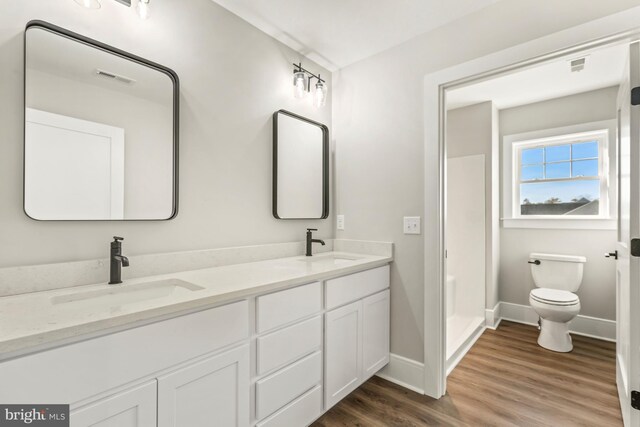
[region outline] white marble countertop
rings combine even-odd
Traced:
[[[298,256],[173,273],[127,280],[121,285],[95,284],[12,296],[0,297],[0,360],[6,359],[159,320],[248,297],[306,283],[344,275],[384,265],[392,261],[392,256],[370,255],[346,252],[328,252],[310,258]],[[123,303],[115,298],[81,298],[88,292],[109,292],[120,287],[139,286],[144,283],[160,281],[168,279],[187,282],[202,288],[194,291],[179,287],[175,289],[162,291]],[[348,259],[334,262],[332,257]]]

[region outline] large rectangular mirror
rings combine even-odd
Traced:
[[[173,218],[177,211],[178,79],[174,72],[164,67],[44,22],[34,21],[29,23],[25,32],[25,130],[24,153],[24,210],[29,217],[39,220],[164,220]]]
[[[328,217],[329,211],[329,151],[328,128],[324,125],[281,109],[273,115],[273,216],[279,219],[323,219]]]

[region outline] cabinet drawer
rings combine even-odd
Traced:
[[[159,371],[249,338],[249,321],[248,302],[245,300],[100,337],[0,363],[0,376],[3,384],[10,384],[10,387],[0,387],[0,402],[7,403],[35,402],[74,403],[143,377],[149,376]]]
[[[310,284],[297,287],[259,297],[257,299],[257,323],[256,328],[259,333],[267,331],[308,316],[318,313],[322,308],[322,296],[321,285],[318,281]]]
[[[320,349],[322,342],[322,321],[320,316],[316,317],[257,338],[257,374],[261,375],[292,362],[308,353]]]
[[[256,427],[298,427],[307,426],[322,414],[322,386],[316,386],[316,387],[284,408],[277,412],[272,416],[262,422],[258,423]]]
[[[383,290],[389,287],[390,279],[390,271],[389,264],[381,267],[326,281],[326,308],[329,309],[340,306],[378,292]]]
[[[256,418],[260,420],[287,404],[305,392],[321,382],[322,376],[322,353],[319,351],[267,377],[256,382]]]

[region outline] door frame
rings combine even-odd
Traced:
[[[445,298],[446,274],[446,150],[445,132],[446,126],[445,94],[447,89],[468,85],[554,60],[582,55],[589,51],[613,45],[640,40],[640,6],[592,21],[429,74],[424,77],[424,225],[424,349],[423,390],[425,394],[438,399],[446,392],[446,304]],[[437,171],[437,179],[433,179],[433,174],[426,171]]]
[[[27,205],[29,174],[27,152],[28,154],[28,124],[33,124],[62,129],[85,134],[100,136],[109,140],[110,158],[110,218],[98,218],[98,220],[124,220],[125,176],[125,130],[122,128],[46,111],[28,107],[25,110],[25,130],[24,191],[24,200],[23,207],[26,215],[35,220],[44,220],[48,218],[35,218],[28,212]]]

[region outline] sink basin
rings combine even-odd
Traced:
[[[53,305],[75,303],[94,304],[112,307],[160,298],[166,297],[174,294],[198,291],[205,288],[177,279],[167,279],[128,285],[112,285],[107,289],[100,289],[74,293],[66,295],[55,296],[51,300]]]
[[[335,265],[335,266],[351,264],[361,258],[352,257],[337,255],[316,255],[311,257],[303,257],[298,259],[298,261],[316,264]]]

